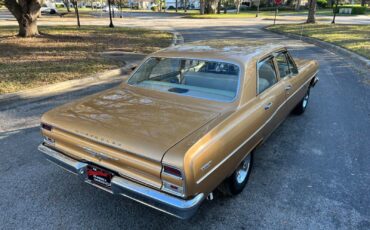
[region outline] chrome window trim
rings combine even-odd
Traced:
[[[275,57],[271,54],[257,61],[256,64],[256,96],[263,94],[263,93],[271,88],[276,85],[279,81],[278,75],[276,69],[276,64],[274,58]],[[275,75],[276,81],[275,83],[271,85],[263,91],[261,92],[259,92],[259,64],[262,62],[266,61],[267,59],[271,59],[273,62]]]
[[[291,70],[290,65],[288,61],[288,60],[290,57],[288,55],[288,51],[286,50],[281,51],[275,52],[277,53],[275,57],[274,58],[276,62],[276,66],[279,74],[279,78],[282,79],[284,79],[294,76],[294,74]],[[276,59],[277,56],[281,54],[283,54],[285,57],[286,64],[288,65],[289,70],[289,74],[284,76],[285,77],[280,76],[280,71],[278,63]],[[293,62],[294,66],[296,64]],[[295,66],[293,67],[296,68]]]
[[[171,94],[175,94],[174,93],[145,88],[139,87],[133,84],[130,84],[129,81],[142,66],[145,63],[151,58],[159,58],[178,59],[199,60],[203,61],[218,62],[223,62],[223,63],[236,65],[239,68],[238,79],[237,89],[234,98],[233,97],[230,101],[228,100],[223,100],[211,99],[200,97],[185,95],[179,95],[182,96],[194,98],[210,101],[215,101],[223,103],[232,103],[236,101],[240,98],[242,75],[245,71],[244,66],[242,69],[242,66],[238,63],[233,61],[220,59],[208,58],[183,57],[181,56],[172,57],[154,56],[150,56],[146,58],[141,62],[141,63],[130,76],[127,80],[126,82],[128,86],[138,88],[149,90],[161,93]],[[176,94],[174,95],[178,95],[180,94]]]
[[[293,58],[288,50],[286,50],[286,52],[287,58],[291,60],[294,66],[292,66],[296,69],[297,73],[291,73],[291,76],[294,76],[299,73],[298,67],[296,63],[295,62],[294,58]],[[289,62],[288,63],[290,66]]]

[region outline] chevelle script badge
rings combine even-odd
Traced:
[[[82,147],[80,148],[83,148],[85,152],[86,152],[99,160],[99,161],[104,160],[113,160],[118,161],[118,159],[113,157],[111,157],[99,152],[97,152],[87,147],[80,146]]]

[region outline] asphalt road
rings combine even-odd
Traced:
[[[261,25],[251,23],[243,27],[220,21],[201,21],[202,25],[191,20],[179,21],[173,24],[162,19],[161,23],[176,29],[182,33],[186,41],[203,40],[213,38],[236,38],[266,39],[284,43],[292,49],[294,56],[317,59],[322,67],[319,73],[320,82],[311,92],[310,104],[305,114],[301,116],[291,116],[278,128],[264,145],[256,152],[253,171],[248,185],[243,193],[233,198],[216,197],[213,201],[206,201],[201,207],[197,215],[188,221],[181,221],[121,197],[116,197],[83,183],[78,179],[46,161],[36,149],[41,140],[37,125],[40,115],[51,108],[83,96],[111,87],[112,85],[101,85],[71,93],[34,101],[22,101],[12,104],[0,104],[0,169],[2,181],[0,188],[0,228],[5,229],[75,229],[79,228],[98,229],[243,229],[370,229],[370,85],[364,82],[370,78],[369,73],[358,71],[359,67],[349,63],[347,59],[317,47],[260,30]]]

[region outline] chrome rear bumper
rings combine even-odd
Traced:
[[[86,182],[114,194],[121,195],[158,210],[182,219],[187,219],[194,215],[202,202],[206,196],[202,193],[189,200],[184,200],[167,194],[131,181],[118,176],[113,176],[111,183],[111,190],[105,188],[91,183],[87,178],[86,171],[88,165],[89,164],[77,161],[65,155],[42,144],[40,144],[38,148],[45,156],[48,160],[56,164],[66,170],[77,175]]]

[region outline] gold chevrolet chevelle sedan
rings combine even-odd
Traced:
[[[254,152],[291,112],[302,114],[308,105],[310,90],[317,82],[318,62],[311,60],[303,60],[293,59],[289,52],[283,46],[260,42],[211,40],[206,42],[190,43],[180,46],[171,47],[149,55],[133,73],[119,86],[56,108],[44,114],[41,120],[41,128],[44,141],[38,148],[51,161],[80,177],[83,181],[113,194],[121,195],[156,209],[183,219],[190,218],[197,210],[204,199],[213,197],[212,193],[216,188],[228,195],[235,195],[241,192],[247,183],[250,174]]]

